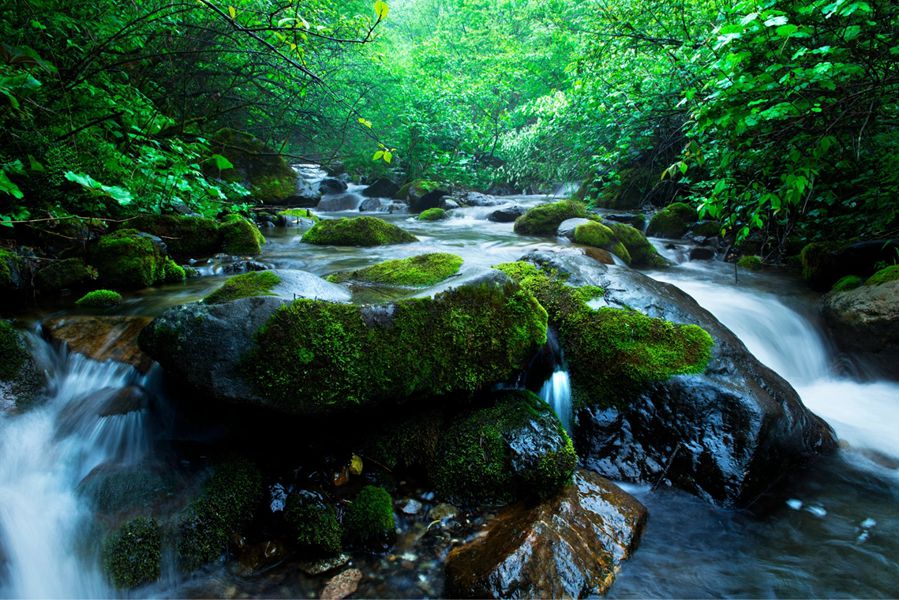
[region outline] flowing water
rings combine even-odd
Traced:
[[[682,288],[739,335],[753,353],[792,383],[808,406],[833,425],[844,445],[840,452],[785,483],[785,495],[751,511],[721,510],[676,490],[627,487],[650,508],[651,517],[640,550],[623,567],[610,595],[622,597],[769,596],[895,596],[899,586],[899,436],[892,430],[899,421],[899,385],[871,377],[865,367],[833,350],[814,314],[814,297],[792,280],[768,273],[742,275],[735,283],[732,266],[706,262],[681,264],[649,275]],[[94,597],[114,594],[100,577],[95,519],[78,485],[96,467],[112,463],[135,464],[156,450],[145,410],[101,417],[102,407],[116,390],[148,382],[129,367],[100,363],[53,349],[35,339],[51,383],[49,401],[19,415],[0,415],[0,597]],[[305,270],[320,275],[434,251],[456,253],[466,261],[452,283],[479,275],[497,263],[515,260],[532,249],[553,247],[562,241],[514,235],[511,224],[489,223],[487,216],[502,206],[457,209],[444,222],[426,223],[392,210],[392,203],[383,199],[378,206],[379,215],[407,229],[420,238],[418,243],[374,248],[326,248],[301,244],[302,228],[267,229],[268,245],[256,261],[270,267]],[[224,280],[228,262],[217,258],[196,264],[208,276],[182,285],[150,289],[127,298],[124,313],[154,315],[168,307],[201,298]],[[570,382],[562,360],[540,393],[571,429]],[[273,588],[213,572],[209,577],[258,595],[304,596],[313,592],[283,582]],[[171,580],[144,593],[156,596],[206,595],[224,588],[196,585],[196,577],[190,586]],[[365,587],[366,594],[433,595],[437,587],[421,587],[414,569],[407,579],[414,584],[401,594],[392,574],[383,578],[386,588]],[[353,207],[326,216],[358,215],[363,199],[357,186],[349,187]],[[553,199],[541,196],[504,197],[504,205],[530,206]],[[378,299],[379,290],[355,289],[355,300]],[[308,178],[323,178],[323,172],[306,165],[297,169]],[[439,564],[431,561],[427,577],[438,577]],[[661,248],[673,258],[683,253]]]

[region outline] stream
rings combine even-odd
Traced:
[[[899,587],[899,419],[899,384],[876,379],[864,365],[836,352],[814,314],[815,297],[799,281],[777,273],[741,273],[735,283],[733,265],[716,262],[684,262],[682,247],[654,240],[661,252],[678,264],[648,275],[682,288],[738,335],[752,352],[794,386],[807,406],[828,421],[841,439],[841,451],[788,480],[778,495],[744,511],[722,510],[678,490],[623,486],[648,507],[651,516],[639,550],[621,568],[610,597],[831,596],[891,597]],[[148,409],[104,416],[102,406],[114,391],[131,386],[152,386],[156,371],[144,376],[127,366],[93,361],[50,346],[33,333],[30,339],[49,374],[51,394],[47,403],[18,415],[0,414],[0,597],[106,597],[118,595],[100,575],[97,526],[79,486],[90,471],[105,465],[130,466],[160,451]],[[295,227],[264,229],[268,242],[257,262],[276,268],[305,270],[320,275],[429,252],[451,252],[465,259],[461,272],[444,286],[475,277],[498,263],[516,260],[532,249],[551,248],[568,242],[514,234],[511,223],[490,223],[485,217],[501,206],[454,209],[446,221],[426,223],[402,213],[378,213],[419,237],[418,243],[362,249],[321,247],[299,243],[303,230]],[[316,592],[286,577],[276,585],[244,580],[214,566],[185,583],[171,575],[138,595],[173,597],[214,595],[307,597]],[[156,316],[168,307],[202,298],[226,278],[222,261],[210,260],[196,265],[205,276],[183,284],[158,287],[129,296],[119,311],[126,314]],[[359,595],[428,596],[440,595],[440,564],[432,560],[404,576],[383,575],[381,583],[360,587]],[[561,364],[540,393],[571,429],[570,382]],[[375,288],[354,289],[354,302],[386,301],[396,297]],[[545,196],[515,196],[502,199],[508,205],[531,206],[555,199]],[[69,309],[48,309],[24,316],[37,319],[69,313]],[[328,217],[359,215],[354,210],[321,214]]]

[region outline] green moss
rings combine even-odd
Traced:
[[[418,241],[416,237],[396,226],[376,217],[355,217],[321,221],[304,234],[302,242],[319,245],[356,246],[366,247],[395,244],[409,243]]]
[[[357,271],[336,273],[325,278],[333,282],[357,281],[387,285],[406,286],[429,286],[440,282],[458,273],[463,262],[462,258],[455,255],[444,253],[432,253],[404,259],[389,260]]]
[[[297,177],[296,173],[291,170],[280,174],[263,175],[256,178],[251,183],[251,195],[255,198],[264,203],[272,203],[287,198],[297,192]]]
[[[761,270],[763,267],[763,263],[761,257],[754,255],[745,255],[740,258],[737,262],[738,266],[744,269],[755,271]]]
[[[13,252],[0,248],[0,291],[11,291],[18,288],[18,273],[20,265],[20,258]]]
[[[692,227],[691,232],[692,233],[698,236],[709,237],[720,237],[722,228],[721,223],[714,221],[703,221]]]
[[[362,546],[375,547],[392,541],[395,537],[395,520],[393,510],[393,499],[383,487],[367,486],[360,491],[347,510],[343,522],[345,539],[350,543]]]
[[[865,281],[864,278],[854,275],[850,275],[843,277],[834,284],[831,291],[839,292],[854,289],[864,285]]]
[[[8,322],[4,320],[0,320],[0,380],[10,380],[18,376],[30,357],[27,349],[23,341],[20,333]]]
[[[287,412],[307,414],[334,412],[364,405],[438,396],[451,393],[469,393],[514,375],[546,339],[546,313],[530,295],[511,282],[504,284],[485,283],[464,286],[429,298],[407,299],[385,307],[364,307],[301,299],[279,309],[257,336],[257,347],[244,360],[244,368],[261,393]]]
[[[340,552],[342,532],[334,507],[326,503],[317,495],[310,492],[294,492],[288,497],[284,512],[285,521],[295,536],[295,540],[302,554],[313,557],[334,555]]]
[[[190,572],[217,558],[225,551],[230,535],[252,518],[256,506],[262,498],[261,476],[257,468],[248,461],[236,459],[219,466],[206,484],[202,494],[181,518],[179,524],[178,557],[181,570]]]
[[[456,420],[441,438],[437,456],[434,478],[439,494],[457,503],[510,502],[518,496],[548,497],[568,483],[577,464],[577,457],[571,440],[548,405],[528,391],[505,392],[493,407],[476,410]]]
[[[623,223],[608,221],[604,224],[612,230],[619,242],[624,245],[630,257],[630,265],[639,268],[659,268],[667,266],[668,262],[660,255],[642,232],[634,227]]]
[[[297,175],[279,152],[257,138],[247,133],[228,128],[222,128],[211,138],[211,153],[220,154],[228,158],[233,165],[232,169],[219,171],[215,169],[213,161],[205,161],[203,170],[211,176],[220,177],[228,181],[239,181],[248,186],[253,197],[263,203],[278,202],[296,193]]]
[[[686,234],[690,227],[697,222],[697,214],[695,209],[691,206],[684,203],[675,202],[669,205],[654,215],[651,220],[647,230],[647,234],[652,236],[668,238],[679,238]]]
[[[246,273],[229,278],[221,287],[204,298],[204,302],[211,304],[217,304],[250,297],[270,295],[273,288],[281,282],[281,278],[275,273],[271,271],[260,271]]]
[[[278,215],[288,219],[309,220],[316,224],[321,219],[309,209],[304,209],[296,208],[282,211],[279,212]]]
[[[579,225],[575,230],[574,235],[574,240],[576,243],[605,249],[615,254],[627,264],[631,264],[631,257],[625,246],[619,241],[612,230],[601,223],[595,222]]]
[[[151,286],[163,279],[165,271],[165,258],[160,248],[150,236],[133,229],[124,229],[101,237],[94,252],[92,261],[99,271],[100,280],[110,288],[119,289],[137,289]]]
[[[160,527],[153,519],[138,517],[127,523],[106,541],[103,553],[105,570],[111,582],[119,589],[129,589],[156,581],[160,575],[161,549],[162,545]]]
[[[64,289],[77,289],[90,285],[98,276],[97,270],[89,266],[79,257],[53,261],[35,273],[35,287],[42,292],[57,292]]]
[[[142,215],[129,222],[130,227],[159,236],[165,243],[170,254],[180,259],[186,259],[212,255],[220,250],[222,243],[222,236],[217,222],[209,218],[173,215]]]
[[[418,215],[417,219],[421,221],[437,221],[441,220],[446,219],[448,215],[444,209],[440,208],[432,208],[424,211]]]
[[[569,200],[565,200],[554,203],[537,206],[529,210],[515,221],[514,232],[524,235],[554,235],[562,222],[572,218],[587,218],[591,216],[584,204]]]
[[[604,406],[625,402],[648,383],[667,380],[671,375],[703,372],[710,359],[713,340],[709,334],[696,325],[678,325],[634,311],[609,308],[591,309],[580,295],[553,273],[548,273],[531,264],[518,262],[494,267],[507,273],[533,294],[547,310],[551,322],[558,328],[563,349],[570,366],[574,401],[579,406],[597,404]]]
[[[899,280],[899,265],[892,265],[878,271],[864,282],[866,286],[879,285],[892,281]]]
[[[119,293],[111,290],[102,289],[89,292],[76,301],[76,305],[81,307],[102,308],[107,308],[115,306],[121,303],[123,298]]]
[[[829,283],[842,275],[832,273],[835,265],[835,255],[844,245],[836,242],[813,242],[803,247],[800,253],[800,259],[802,266],[802,274],[804,279],[817,286],[830,279]]]
[[[434,411],[423,412],[399,421],[392,420],[389,425],[377,431],[368,445],[367,455],[392,471],[419,468],[431,471],[437,454],[439,440],[445,428],[445,420],[440,412]]]
[[[166,283],[180,283],[186,280],[186,270],[170,258],[166,257],[164,267],[163,281]]]
[[[238,215],[231,215],[221,224],[220,228],[222,235],[222,249],[225,253],[233,255],[256,255],[261,253],[266,240],[256,225],[245,218]]]

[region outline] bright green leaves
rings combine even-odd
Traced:
[[[235,167],[232,162],[224,156],[220,154],[214,154],[208,159],[214,164],[216,169],[220,171],[232,169]]]
[[[16,184],[10,180],[5,172],[0,168],[0,192],[11,196],[17,199],[23,199],[24,195]]]
[[[236,20],[237,14],[237,12],[234,6],[228,6],[228,13],[230,17],[232,20]]]
[[[383,143],[379,143],[380,149],[373,154],[372,161],[378,161],[383,160],[385,164],[390,164],[392,162],[396,148],[387,148]]]
[[[111,198],[123,206],[130,204],[133,199],[129,190],[118,186],[111,186],[105,185],[95,180],[88,175],[81,173],[75,173],[71,171],[67,171],[64,176],[67,180],[79,185],[92,194]]]
[[[381,21],[387,18],[389,11],[389,6],[385,1],[381,0],[377,0],[374,5],[374,8],[378,21]]]
[[[357,122],[369,129],[373,128],[373,123],[369,120],[360,117]]]

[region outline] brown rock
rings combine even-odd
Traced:
[[[645,507],[614,484],[590,471],[577,470],[572,483],[554,498],[536,506],[529,506],[519,503],[506,508],[489,523],[485,534],[465,545],[452,550],[446,561],[446,595],[450,597],[510,597],[539,598],[580,597],[605,593],[613,582],[617,566],[636,549],[647,515]]]
[[[85,355],[99,361],[113,360],[129,364],[143,372],[147,372],[154,362],[139,349],[137,342],[138,334],[152,319],[146,317],[124,316],[74,316],[51,319],[43,323],[44,335],[51,341],[60,343],[65,342],[71,350]]]
[[[321,595],[321,600],[341,600],[352,594],[358,589],[358,585],[363,576],[361,571],[357,569],[349,569],[337,575],[328,581]]]
[[[868,362],[882,366],[885,373],[897,378],[895,366],[899,360],[899,279],[878,285],[866,285],[847,291],[830,293],[823,298],[823,314],[840,347],[845,350],[863,354]]]
[[[614,264],[614,259],[612,255],[609,251],[600,248],[590,247],[583,248],[586,255],[601,263],[610,265]]]

